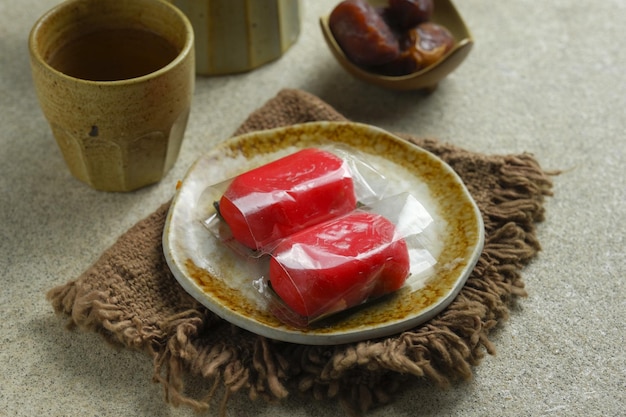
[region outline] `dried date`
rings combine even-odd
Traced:
[[[329,18],[329,26],[337,42],[348,58],[356,64],[363,66],[372,66],[383,65],[396,59],[400,54],[398,39],[394,34],[379,12],[372,6],[364,0],[345,0],[334,8]]]
[[[385,17],[387,18],[391,25],[401,31],[406,31],[422,23],[430,20],[433,14],[434,8],[433,0],[389,0],[388,6],[385,10]]]
[[[439,60],[449,51],[454,47],[454,38],[447,28],[432,22],[427,22],[419,25],[412,30],[411,38],[415,39],[414,44],[415,49],[418,51],[422,58],[421,65],[425,67],[433,64]]]
[[[385,75],[395,76],[409,74],[418,71],[435,63],[441,59],[454,45],[454,39],[451,33],[443,26],[430,22],[425,22],[410,30],[402,37],[400,42],[402,51],[398,58],[386,64],[380,66],[374,69],[375,71]]]
[[[455,41],[453,35],[443,26],[430,21],[434,11],[434,0],[389,0],[387,6],[377,9],[364,0],[344,0],[335,7],[329,18],[329,26],[339,45],[349,59],[357,65],[367,70],[390,76],[407,75],[418,71],[435,63],[453,48]]]

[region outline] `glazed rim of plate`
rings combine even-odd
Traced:
[[[409,142],[376,127],[353,122],[313,122],[245,134],[228,139],[197,160],[188,171],[173,200],[166,221],[163,237],[164,254],[172,273],[184,289],[203,305],[222,318],[240,327],[263,336],[288,342],[325,345],[345,343],[392,335],[422,324],[443,310],[458,294],[479,258],[484,242],[484,228],[480,211],[460,178],[446,163],[431,153]],[[188,207],[195,204],[202,189],[263,163],[301,148],[337,144],[355,148],[367,156],[382,158],[427,186],[441,217],[446,223],[442,250],[438,257],[434,275],[423,288],[413,291],[403,288],[389,297],[362,306],[322,326],[300,329],[282,323],[268,311],[261,309],[237,287],[232,287],[211,272],[211,259],[207,263],[197,259],[195,243],[210,237],[197,220],[186,218],[195,209]],[[208,178],[201,173],[208,167],[218,168],[224,178]]]

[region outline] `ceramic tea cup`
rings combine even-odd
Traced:
[[[238,73],[250,71],[278,59],[297,41],[301,26],[300,13],[302,6],[300,0],[168,0],[186,14],[195,30],[196,65],[197,74],[211,76]]]
[[[36,22],[30,33],[29,46],[33,79],[41,107],[71,173],[77,178],[98,190],[111,191],[130,191],[160,181],[176,161],[185,131],[193,93],[195,72],[193,28],[185,15],[174,6],[163,0],[68,0],[51,9]]]

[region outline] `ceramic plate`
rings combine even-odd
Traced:
[[[253,133],[230,138],[197,160],[187,173],[174,198],[166,222],[163,239],[165,257],[175,277],[185,290],[214,313],[237,326],[266,337],[293,343],[327,345],[351,342],[387,336],[412,328],[428,320],[444,309],[459,292],[478,259],[484,242],[484,231],[481,214],[463,183],[450,167],[431,153],[380,129],[362,124],[342,122],[315,122]],[[248,170],[307,147],[331,146],[336,144],[358,150],[364,159],[389,179],[392,192],[411,192],[433,216],[434,226],[429,229],[428,248],[437,261],[427,277],[417,282],[412,281],[395,293],[304,329],[284,325],[269,312],[265,300],[252,284],[255,277],[248,264],[223,245],[207,230],[202,221],[215,209],[202,195],[208,187]]]

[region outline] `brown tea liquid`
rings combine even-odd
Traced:
[[[165,39],[152,32],[136,29],[113,29],[97,31],[90,33],[69,42],[57,50],[50,58],[48,62],[52,67],[72,77],[95,81],[112,81],[139,77],[153,72],[169,64],[178,54],[177,48]]]

